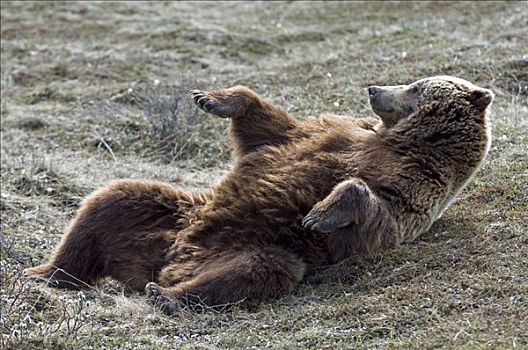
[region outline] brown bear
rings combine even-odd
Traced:
[[[123,180],[95,192],[86,198],[48,263],[26,270],[27,274],[43,278],[53,286],[75,288],[91,284],[109,275],[132,289],[145,289],[150,299],[162,303],[169,311],[183,301],[213,306],[241,302],[252,304],[289,293],[312,267],[335,263],[345,259],[374,253],[406,241],[411,241],[428,229],[473,176],[487,154],[490,143],[488,108],[493,99],[493,93],[461,79],[446,75],[419,80],[409,85],[368,88],[371,107],[381,120],[373,118],[357,119],[329,116],[301,121],[269,103],[247,88],[241,86],[208,92],[190,91],[195,103],[203,110],[217,116],[230,119],[230,133],[236,158],[233,170],[211,190],[202,194],[188,193],[163,183]]]

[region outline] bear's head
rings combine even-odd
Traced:
[[[369,100],[373,111],[381,118],[385,126],[389,128],[395,125],[401,120],[426,107],[436,103],[454,103],[461,104],[477,114],[484,115],[487,108],[492,102],[494,98],[494,94],[488,89],[481,88],[465,80],[459,78],[448,76],[436,76],[419,80],[409,85],[387,86],[372,86],[368,87]]]

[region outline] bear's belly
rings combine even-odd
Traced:
[[[345,167],[334,154],[319,154],[315,157],[308,155],[292,159],[286,156],[274,162],[264,162],[260,160],[239,164],[214,190],[214,198],[200,213],[201,222],[192,236],[194,242],[198,241],[209,249],[224,249],[234,246],[266,246],[272,244],[280,246],[294,252],[310,264],[319,265],[328,262],[326,247],[327,233],[307,232],[301,226],[302,219],[312,208],[314,204],[326,197],[337,184],[349,176]]]

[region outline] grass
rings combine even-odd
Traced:
[[[3,348],[183,349],[244,348],[413,348],[518,349],[528,347],[528,108],[528,6],[525,2],[401,3],[358,2],[202,3],[125,3],[1,2],[1,201],[0,324]],[[453,74],[494,90],[497,96],[492,111],[494,141],[488,159],[474,181],[429,232],[416,241],[356,265],[345,263],[315,272],[292,295],[248,311],[236,308],[228,313],[182,311],[171,318],[146,303],[142,294],[127,294],[111,279],[83,293],[50,289],[21,277],[21,269],[40,263],[49,256],[84,195],[116,178],[139,178],[164,181],[190,190],[208,188],[231,167],[225,121],[211,118],[193,108],[184,93],[192,88],[211,89],[244,83],[301,118],[327,112],[361,117],[371,115],[364,90],[369,84],[398,84],[437,74]]]

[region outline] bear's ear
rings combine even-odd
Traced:
[[[491,90],[483,89],[478,89],[470,92],[468,96],[467,95],[467,100],[473,105],[480,111],[483,111],[490,105],[494,98],[494,94]]]

